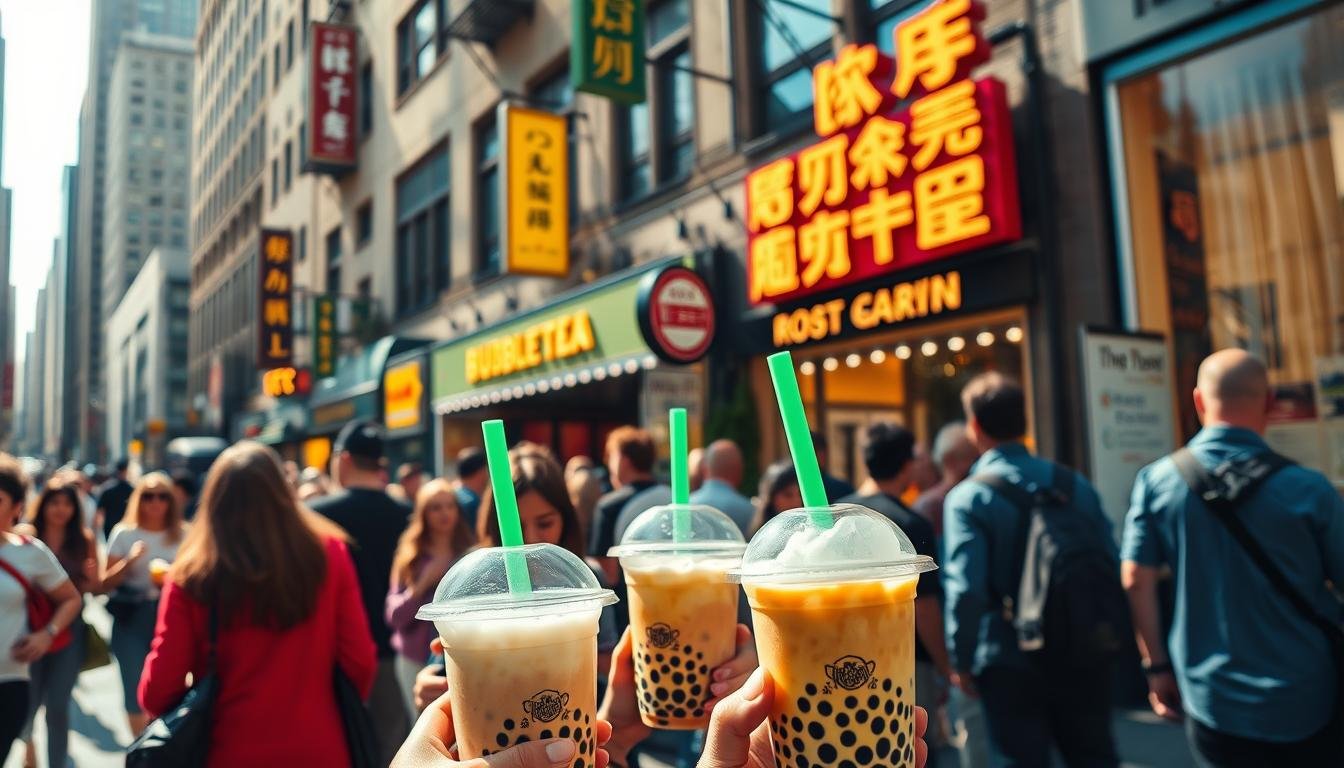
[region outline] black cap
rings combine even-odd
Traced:
[[[347,452],[356,457],[380,461],[384,459],[384,435],[381,426],[372,421],[351,421],[338,434],[334,448],[335,453]]]

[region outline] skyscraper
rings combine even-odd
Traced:
[[[15,379],[14,294],[10,281],[10,258],[12,199],[12,190],[0,186],[0,440],[7,439],[12,427]],[[0,33],[0,164],[3,160],[5,55],[5,38]],[[0,179],[4,170],[0,165]]]
[[[79,458],[97,460],[107,458],[103,449],[105,381],[103,345],[103,279],[105,215],[104,204],[108,182],[106,177],[110,87],[114,64],[125,33],[133,31],[191,39],[195,32],[197,0],[92,0],[88,84],[81,110],[79,162],[82,170],[77,207],[75,290],[79,309],[77,350],[78,360],[71,383],[77,391],[79,410]]]

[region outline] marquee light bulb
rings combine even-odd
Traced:
[[[1005,332],[1005,338],[1012,343],[1017,343],[1021,342],[1024,336],[1023,330],[1020,327],[1014,326],[1009,328]]]

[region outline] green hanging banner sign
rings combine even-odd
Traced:
[[[573,4],[573,32],[571,50],[571,78],[574,90],[594,93],[626,105],[640,104],[646,100],[645,19],[645,0],[575,0]]]
[[[325,378],[335,375],[336,299],[335,295],[316,295],[314,299],[314,317],[313,332],[314,336],[313,365],[313,373],[316,378]]]

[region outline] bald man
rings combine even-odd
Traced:
[[[1324,630],[1301,615],[1273,585],[1201,497],[1193,493],[1172,456],[1142,469],[1136,479],[1122,545],[1122,578],[1128,593],[1155,713],[1170,720],[1184,720],[1192,749],[1203,766],[1344,766],[1340,727],[1344,702],[1335,701],[1343,668]],[[1185,465],[1194,473],[1236,474],[1254,484],[1252,466],[1280,467],[1238,496],[1233,511],[1294,588],[1326,622],[1344,623],[1344,610],[1327,589],[1326,581],[1344,585],[1344,500],[1321,473],[1277,461],[1263,439],[1272,399],[1265,365],[1243,350],[1222,350],[1203,361],[1192,397],[1203,427],[1186,447],[1198,465]],[[1158,603],[1158,581],[1164,567],[1173,571],[1176,606],[1169,634],[1163,638]]]
[[[746,536],[755,509],[750,501],[737,490],[742,481],[744,469],[743,457],[740,448],[731,440],[721,439],[713,442],[705,449],[702,463],[704,480],[699,490],[691,495],[690,500],[692,504],[703,504],[716,508],[731,517]]]
[[[691,492],[695,492],[703,485],[704,479],[704,462],[705,450],[702,448],[694,448],[689,451],[687,457],[687,465],[688,479]]]

